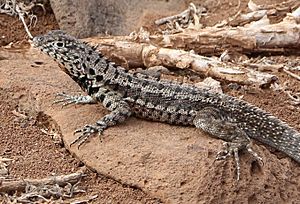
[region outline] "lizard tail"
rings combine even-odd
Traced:
[[[264,137],[261,135],[260,137],[256,137],[257,140],[262,142],[286,154],[292,158],[299,163],[300,163],[300,133],[298,132],[281,121],[278,121],[279,128],[280,126],[282,130],[276,132],[276,129],[271,132],[266,136],[268,137]]]
[[[270,114],[258,108],[248,104],[247,107],[244,107],[245,113],[241,123],[245,132],[250,136],[248,137],[255,139],[276,149],[286,154],[295,160],[300,164],[300,133],[294,129],[284,122]]]

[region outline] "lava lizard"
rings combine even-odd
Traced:
[[[61,94],[63,98],[57,101],[65,104],[84,104],[101,102],[111,112],[98,120],[94,125],[86,125],[82,128],[74,131],[78,136],[71,144],[77,143],[79,148],[91,135],[100,134],[106,129],[124,121],[131,116],[178,125],[191,125],[201,129],[212,136],[225,140],[224,149],[217,154],[217,159],[224,159],[232,155],[235,159],[237,171],[237,179],[240,179],[240,167],[238,154],[240,150],[246,150],[258,160],[263,161],[251,148],[250,138],[254,139],[283,152],[300,163],[300,133],[275,117],[259,108],[244,101],[228,95],[212,92],[206,89],[197,88],[191,85],[182,85],[175,82],[160,80],[153,77],[133,74],[111,62],[93,47],[59,30],[56,30],[33,38],[33,45],[64,66],[63,70],[89,95],[85,96],[73,96]]]

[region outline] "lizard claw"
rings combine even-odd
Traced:
[[[249,153],[254,157],[257,162],[258,160],[258,164],[259,162],[260,166],[264,166],[264,163],[262,158],[251,148],[250,144],[246,146],[246,148],[248,152]]]
[[[234,143],[224,142],[223,145],[223,150],[222,150],[217,153],[216,160],[223,160],[227,158],[228,157],[233,155],[236,163],[237,175],[237,181],[239,181],[240,177],[240,167],[239,156],[238,154],[240,149],[242,148],[238,145]],[[264,163],[261,157],[251,148],[250,144],[248,144],[245,148],[263,167]]]
[[[75,103],[75,102],[76,101],[72,100],[72,96],[64,93],[63,91],[62,93],[58,93],[55,95],[55,99],[56,98],[60,97],[60,99],[56,99],[52,104],[54,104],[63,103],[62,106],[66,106],[70,104]]]
[[[98,132],[99,137],[101,142],[101,135],[104,130],[105,129],[100,126],[88,125],[85,125],[83,128],[75,130],[73,135],[80,134],[77,138],[70,143],[70,147],[76,143],[78,144],[78,149],[79,149],[81,145],[85,143],[90,137]]]
[[[63,93],[58,93],[57,92],[56,97],[61,97],[61,98],[54,101],[53,104],[62,103],[62,105],[63,107],[71,104],[88,104],[93,103],[95,102],[93,98],[91,96],[75,95],[74,96]]]

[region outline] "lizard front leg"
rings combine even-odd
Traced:
[[[222,115],[218,109],[210,107],[207,107],[198,112],[193,122],[196,127],[201,129],[206,132],[215,137],[225,140],[224,146],[224,150],[220,151],[217,155],[216,160],[225,159],[229,156],[233,155],[235,159],[237,171],[237,180],[241,179],[240,178],[240,167],[238,151],[243,150],[247,150],[250,154],[254,156],[256,160],[262,162],[262,159],[252,150],[250,140],[246,133],[235,124],[229,121]]]
[[[63,93],[58,93],[56,96],[61,98],[54,101],[53,104],[62,103],[63,103],[62,106],[66,106],[72,104],[92,104],[97,102],[94,98],[88,95],[87,96],[79,95],[70,95]]]
[[[91,136],[97,133],[101,135],[104,130],[111,126],[113,126],[126,120],[132,113],[130,107],[127,102],[123,100],[121,95],[105,86],[100,86],[98,92],[89,97],[89,95],[85,96],[80,95],[78,96],[73,96],[63,93],[58,95],[64,98],[54,101],[54,103],[59,103],[63,102],[63,106],[71,104],[89,104],[93,103],[102,102],[105,107],[112,112],[106,115],[99,120],[93,125],[87,124],[83,128],[75,130],[73,134],[80,134],[75,140],[71,142],[70,146],[78,142],[78,148]]]
[[[71,95],[64,93],[60,93],[56,94],[56,97],[60,97],[60,99],[55,100],[53,103],[53,104],[62,103],[62,106],[66,106],[72,104],[94,104],[100,101],[101,103],[104,100],[106,95],[110,96],[114,95],[115,99],[117,95],[117,94],[112,91],[107,87],[102,84],[99,84],[99,88],[98,91],[91,96],[89,95],[83,96],[85,95]]]
[[[76,143],[78,143],[78,149],[92,134],[93,136],[96,132],[100,136],[104,130],[108,128],[124,121],[133,114],[130,107],[128,103],[122,100],[118,93],[111,91],[107,89],[102,89],[106,91],[104,92],[100,92],[96,94],[95,93],[95,98],[101,101],[106,108],[112,111],[111,113],[106,115],[99,120],[93,125],[86,125],[81,129],[76,130],[74,133],[77,134],[81,134],[69,145],[72,145]]]

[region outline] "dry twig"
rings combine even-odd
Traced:
[[[97,198],[98,196],[99,195],[95,195],[91,196],[83,198],[77,199],[73,201],[70,202],[70,204],[76,204],[87,203]]]
[[[294,105],[300,105],[300,93],[296,93],[294,94],[289,91],[286,91],[286,93],[291,100],[293,100],[290,102]]]
[[[78,185],[81,179],[84,175],[84,171],[80,171],[75,173],[67,175],[58,176],[41,179],[35,179],[13,180],[12,181],[4,180],[0,185],[0,193],[5,193],[7,202],[22,203],[32,203],[49,202],[53,199],[57,199],[72,198],[75,193],[81,193],[86,191],[78,189]],[[21,196],[13,195],[7,195],[11,192],[16,192],[18,191],[22,191]]]
[[[293,10],[294,10],[300,6],[300,1],[298,0],[291,0],[289,1],[271,5],[258,5],[256,4],[251,0],[248,3],[248,7],[250,11],[249,13],[242,14],[240,10],[239,10],[237,14],[227,20],[225,20],[221,23],[218,24],[214,27],[223,27],[227,25],[234,26],[244,26],[244,25],[254,21],[257,21],[261,19],[266,16],[271,19],[281,19],[281,20],[285,17],[287,13]]]
[[[186,28],[191,27],[198,29],[201,27],[199,20],[200,20],[201,16],[206,15],[206,9],[202,7],[197,7],[192,3],[190,3],[189,8],[185,10],[179,14],[162,18],[155,21],[155,24],[159,26],[166,24],[168,28],[164,30],[163,33],[173,33],[182,31]]]
[[[18,16],[22,22],[24,26],[26,32],[30,38],[31,40],[33,37],[31,34],[25,21],[25,17],[28,17],[30,20],[29,27],[32,26],[34,27],[37,21],[37,16],[31,13],[31,9],[32,11],[33,7],[38,6],[42,7],[45,13],[45,9],[43,4],[34,2],[36,1],[31,1],[30,4],[26,5],[22,2],[18,2],[15,0],[5,0],[4,3],[0,4],[0,13],[2,13],[13,16]]]
[[[300,81],[300,76],[296,74],[291,72],[286,68],[284,68],[283,71],[294,78]]]
[[[49,178],[37,179],[24,179],[9,181],[3,181],[1,186],[0,184],[0,192],[9,192],[20,191],[24,191],[28,185],[38,186],[53,185],[65,186],[69,183],[73,183],[71,184],[77,183],[84,175],[84,171],[80,171],[78,172],[66,175],[47,177]]]
[[[0,179],[5,179],[8,177],[9,173],[8,168],[7,168],[12,161],[13,161],[12,159],[4,158],[0,157]],[[1,180],[0,181],[0,186],[1,184]]]
[[[185,29],[184,32],[167,35],[152,35],[149,37],[150,43],[160,47],[166,47],[179,49],[192,50],[200,54],[204,54],[209,55],[214,54],[214,55],[223,53],[227,48],[230,52],[247,53],[261,53],[265,52],[270,53],[285,53],[290,52],[294,53],[299,53],[300,39],[299,32],[300,28],[300,24],[297,23],[297,19],[299,19],[300,13],[297,8],[293,13],[289,14],[280,22],[275,24],[271,24],[266,16],[260,20],[247,25],[243,27],[207,27],[201,30]]]

